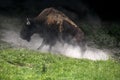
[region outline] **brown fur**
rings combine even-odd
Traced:
[[[52,46],[56,44],[57,41],[60,41],[62,43],[66,42],[71,44],[74,45],[84,46],[84,41],[83,43],[84,37],[84,32],[70,19],[64,14],[61,12],[53,8],[47,8],[45,9],[36,17],[32,19],[27,18],[27,21],[25,25],[21,31],[20,33],[21,37],[22,38],[28,41],[32,40],[31,39],[31,36],[35,33],[39,34],[41,38],[42,37],[43,38],[43,42],[42,43],[38,49],[42,48],[44,45],[45,44],[49,44],[50,46],[49,50],[51,50]]]
[[[35,21],[41,24],[46,25],[48,26],[53,28],[54,27],[56,27],[54,26],[49,26],[50,25],[56,25],[57,28],[58,26],[57,30],[58,28],[58,32],[63,33],[67,31],[67,34],[71,34],[69,35],[73,36],[73,39],[76,39],[77,42],[82,42],[80,41],[84,40],[84,33],[74,22],[63,13],[62,12],[55,9],[51,7],[52,8],[47,8],[42,11],[38,16],[34,18]],[[66,28],[71,28],[69,30]],[[66,31],[64,30],[67,29]]]
[[[59,28],[59,32],[62,32],[64,28],[62,25],[63,25],[63,21],[65,21],[70,22],[68,23],[74,26],[72,27],[78,27],[73,21],[69,19],[66,15],[59,11],[53,8],[47,8],[43,10],[35,19],[36,21],[43,22],[48,25],[55,24],[60,25],[58,26]]]

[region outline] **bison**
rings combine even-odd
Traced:
[[[45,45],[43,44],[49,44],[50,46],[50,50],[54,44],[55,45],[56,42],[59,41],[63,43],[66,42],[68,43],[81,45],[82,42],[83,44],[84,38],[84,32],[69,18],[63,13],[60,11],[59,11],[52,7],[48,8],[47,8],[42,11],[37,17],[30,19],[32,18],[27,18],[25,24],[20,33],[21,38],[26,40],[29,41],[31,40],[31,36],[35,33],[39,34],[41,38],[42,37],[43,38],[43,42],[42,43],[38,49],[39,49]]]

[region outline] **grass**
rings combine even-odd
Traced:
[[[2,49],[4,50],[0,50],[0,80],[120,80],[120,63],[114,60],[100,61],[94,61],[82,59],[76,59],[65,57],[60,55],[56,55],[45,53],[40,53],[40,52],[23,49]]]

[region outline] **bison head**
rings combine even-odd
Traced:
[[[20,37],[25,40],[30,41],[31,40],[31,36],[35,33],[35,28],[36,30],[35,26],[36,27],[32,19],[27,18],[25,23],[20,33]]]

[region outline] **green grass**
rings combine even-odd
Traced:
[[[120,63],[114,60],[100,61],[94,61],[82,59],[76,59],[65,57],[60,55],[56,55],[45,53],[40,53],[40,52],[23,49],[2,49],[4,50],[0,50],[0,80],[120,80]]]

